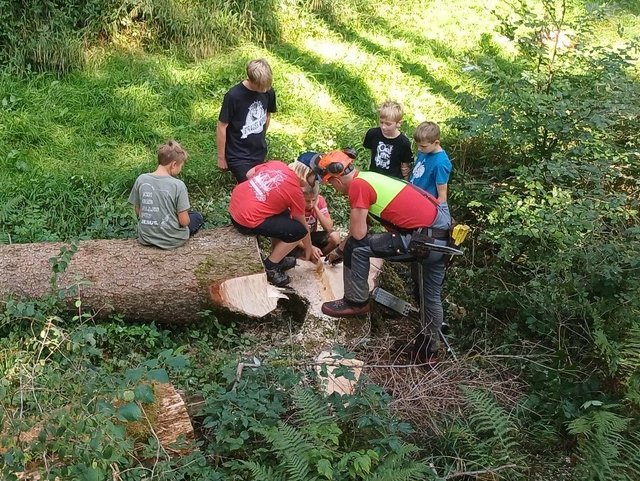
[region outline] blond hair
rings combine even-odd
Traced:
[[[166,166],[170,164],[175,161],[179,163],[183,163],[187,161],[188,157],[188,154],[178,142],[172,139],[167,141],[158,148],[158,163],[161,165]]]
[[[288,165],[289,169],[293,171],[298,177],[301,181],[307,182],[307,178],[312,174],[313,174],[313,170],[308,166],[301,162],[296,160]]]
[[[381,104],[378,108],[378,114],[380,119],[390,120],[397,123],[401,121],[403,117],[403,110],[401,106],[398,102],[387,100]]]
[[[439,126],[435,122],[425,121],[418,125],[415,131],[414,135],[414,139],[416,143],[423,143],[425,142],[432,143],[440,140],[440,130]]]
[[[272,71],[270,66],[266,59],[262,58],[249,61],[246,66],[247,79],[258,88],[262,90],[269,90],[272,85]]]

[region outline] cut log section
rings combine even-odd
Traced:
[[[253,317],[261,317],[275,310],[281,292],[267,282],[255,237],[240,235],[232,226],[200,231],[183,246],[173,250],[164,250],[140,245],[135,239],[82,241],[63,275],[57,280],[60,289],[77,288],[77,292],[69,291],[65,296],[71,307],[79,297],[84,308],[97,311],[101,317],[113,311],[135,320],[169,322],[186,322],[197,319],[198,312],[217,306]],[[59,256],[63,243],[0,245],[0,298],[14,297],[36,299],[50,294],[51,258]]]
[[[169,456],[190,454],[195,448],[192,442],[194,438],[194,430],[186,406],[182,397],[170,383],[154,383],[153,388],[155,400],[152,404],[141,405],[145,413],[145,419],[137,421],[126,423],[127,434],[139,442],[145,441],[151,436],[155,437],[164,453]],[[63,416],[67,408],[63,408],[57,412],[46,415],[49,419],[38,422],[30,429],[19,434],[16,440],[18,444],[28,451],[30,445],[39,438],[46,423],[59,416]],[[30,481],[39,481],[42,477],[41,473],[46,466],[42,457],[36,457],[26,465],[26,471],[14,473],[19,480]],[[60,464],[59,459],[53,454],[47,461],[49,466]],[[184,439],[184,444],[177,448],[174,443]],[[118,469],[116,465],[112,465],[114,476]],[[0,455],[5,454],[6,450],[0,449]],[[48,440],[53,441],[52,437],[48,435]]]
[[[342,395],[350,395],[354,393],[364,365],[363,361],[356,359],[346,359],[336,353],[329,351],[323,351],[316,357],[316,371],[319,377],[321,386],[327,395],[334,393]],[[335,371],[340,367],[345,367],[351,372],[352,376],[337,375]],[[323,377],[323,370],[326,370],[326,375]]]
[[[315,264],[311,262],[298,259],[296,267],[288,272],[291,278],[290,288],[300,297],[309,302],[309,314],[321,319],[331,319],[321,312],[322,303],[333,300],[342,298],[344,294],[343,271],[343,263],[332,265],[323,263]],[[372,258],[368,281],[370,291],[374,288],[383,264],[383,259]]]
[[[221,307],[246,316],[260,318],[276,310],[279,298],[286,297],[283,290],[268,284],[255,236],[242,236],[231,226],[200,231],[184,245],[174,250],[164,250],[140,245],[135,239],[81,241],[65,272],[58,279],[58,288],[71,308],[79,298],[84,309],[95,311],[100,318],[114,312],[132,320],[183,323],[196,320],[199,312],[216,307]],[[36,299],[51,295],[52,258],[60,257],[60,249],[69,245],[61,243],[0,245],[0,300],[8,297]],[[322,318],[321,305],[325,301],[341,298],[343,294],[342,264],[331,266],[298,260],[298,265],[288,272],[292,280],[288,290],[307,300],[311,315]],[[370,279],[371,289],[380,269],[381,261],[373,258]]]

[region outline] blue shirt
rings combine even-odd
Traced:
[[[442,150],[443,151],[427,154],[417,151],[415,163],[410,177],[409,182],[419,187],[437,197],[437,185],[447,184],[452,167],[452,165],[446,152]]]

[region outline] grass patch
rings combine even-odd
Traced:
[[[366,129],[376,124],[375,106],[388,97],[402,102],[406,113],[403,129],[410,137],[416,124],[430,118],[443,126],[445,148],[453,150],[454,136],[447,122],[487,95],[487,85],[467,70],[486,55],[509,67],[511,54],[494,30],[496,22],[489,4],[459,0],[453,2],[431,1],[423,8],[415,1],[406,2],[400,7],[383,2],[373,6],[361,1],[348,6],[319,1],[306,6],[273,7],[270,32],[278,32],[276,43],[254,32],[266,44],[246,44],[214,57],[205,52],[190,59],[173,48],[151,51],[116,46],[93,51],[85,67],[59,78],[51,73],[19,78],[5,73],[0,76],[0,204],[20,196],[19,206],[8,206],[0,230],[14,242],[101,236],[122,236],[132,234],[136,219],[127,213],[126,195],[138,173],[154,169],[156,146],[171,136],[182,142],[192,157],[182,176],[189,187],[193,204],[204,211],[214,225],[226,222],[222,201],[232,186],[230,175],[217,170],[215,159],[215,124],[223,95],[229,87],[243,78],[245,61],[263,55],[272,63],[279,106],[268,133],[269,157],[290,162],[303,150],[324,150],[350,145],[361,151],[359,163],[366,166],[368,156],[360,145]],[[606,30],[613,21],[627,22],[636,15],[632,3],[620,5],[601,27]],[[265,2],[234,3],[236,9],[253,12]],[[188,35],[175,27],[172,35],[183,35],[188,44]],[[190,35],[200,38],[195,25]]]

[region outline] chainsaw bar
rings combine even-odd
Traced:
[[[379,287],[375,287],[371,294],[371,298],[378,303],[395,311],[405,316],[415,313],[419,313],[419,309],[416,308],[409,303],[399,298]]]

